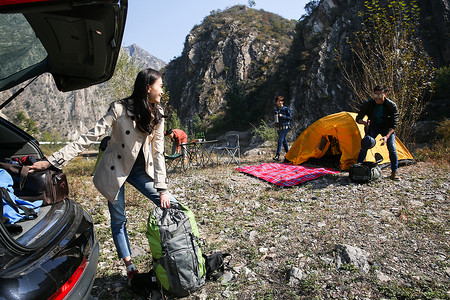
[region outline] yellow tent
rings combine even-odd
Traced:
[[[294,143],[286,155],[286,159],[295,164],[299,165],[311,158],[320,158],[326,154],[337,155],[341,154],[340,163],[341,170],[346,170],[357,161],[357,157],[359,153],[361,145],[361,140],[365,135],[363,125],[356,123],[356,113],[344,112],[340,112],[322,118],[315,122],[306,129],[303,132]],[[366,161],[375,161],[374,155],[378,152],[382,155],[384,159],[380,164],[390,163],[388,151],[386,145],[381,146],[380,137],[377,137],[375,147],[369,150],[367,154]],[[412,161],[413,157],[396,135],[396,147],[399,163],[407,161]]]

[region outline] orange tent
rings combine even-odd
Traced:
[[[340,163],[341,170],[348,170],[350,166],[356,163],[361,144],[361,140],[365,135],[363,125],[356,123],[356,113],[346,112],[340,112],[322,118],[315,122],[306,129],[301,134],[294,143],[286,155],[286,159],[295,164],[299,165],[311,158],[320,158],[326,154],[337,155],[341,154]],[[369,150],[367,154],[366,161],[375,161],[374,155],[378,152],[382,155],[384,159],[381,164],[390,163],[389,157],[389,153],[386,146],[381,146],[380,138],[377,137],[375,147]],[[396,135],[396,147],[399,163],[413,160],[412,156],[408,150]]]

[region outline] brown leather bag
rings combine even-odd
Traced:
[[[68,184],[66,176],[62,171],[51,168],[46,170],[29,173],[29,166],[15,165],[13,164],[0,162],[0,168],[5,169],[10,174],[13,179],[14,194],[21,199],[30,201],[43,200],[43,205],[50,205],[61,201],[68,196]]]

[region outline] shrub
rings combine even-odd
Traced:
[[[257,128],[252,125],[254,129],[252,131],[252,136],[257,140],[263,141],[263,142],[267,141],[274,142],[277,140],[277,132],[275,128],[271,127],[269,127],[267,123],[263,120],[261,120],[260,124]]]
[[[441,121],[437,127],[436,130],[437,137],[440,138],[444,146],[448,148],[450,145],[450,119],[446,119],[442,121]]]
[[[447,67],[442,67],[436,70],[436,75],[435,82],[436,84],[434,97],[439,98],[437,99],[448,97],[449,94],[450,96],[450,66],[445,66]]]
[[[438,139],[431,147],[427,147],[420,149],[416,150],[414,157],[416,161],[443,161],[450,162],[450,119],[445,119],[439,123],[436,129],[436,134]]]
[[[77,157],[63,168],[63,170],[66,174],[68,176],[91,176],[94,170],[94,167],[96,162],[96,158],[90,159],[84,159],[80,157]]]

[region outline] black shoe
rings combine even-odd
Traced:
[[[278,161],[279,159],[279,155],[277,154],[273,159],[273,160]]]

